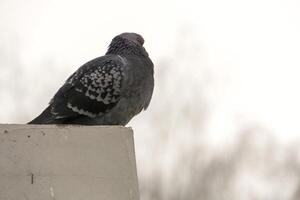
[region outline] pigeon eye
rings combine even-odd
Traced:
[[[139,36],[140,37],[136,37],[138,38],[136,39],[138,43],[140,43],[142,46],[144,43],[144,39],[143,38]]]

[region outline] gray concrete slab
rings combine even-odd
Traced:
[[[0,125],[0,200],[138,200],[139,198],[137,174],[132,130],[128,128],[116,126],[78,126],[34,125]]]

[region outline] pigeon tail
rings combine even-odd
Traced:
[[[59,121],[54,119],[53,116],[51,112],[51,108],[49,105],[39,116],[32,120],[33,121],[28,122],[28,124],[59,124]]]

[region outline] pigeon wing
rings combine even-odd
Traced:
[[[81,67],[67,79],[66,83],[62,86],[50,102],[52,115],[53,114],[56,119],[67,118],[75,118],[83,115],[92,118],[103,115],[115,106],[119,101],[121,92],[123,77],[124,76],[123,71],[125,63],[123,61],[119,56],[105,56],[94,59]]]

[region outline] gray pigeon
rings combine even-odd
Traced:
[[[139,34],[133,33],[122,33],[114,38],[110,44],[107,52],[104,56],[93,59],[82,66],[66,80],[65,84],[60,88],[50,102],[48,107],[37,117],[28,124],[72,124],[95,125],[126,125],[132,118],[143,110],[147,109],[151,99],[154,87],[153,68],[153,64],[146,51],[143,46],[144,40]]]

